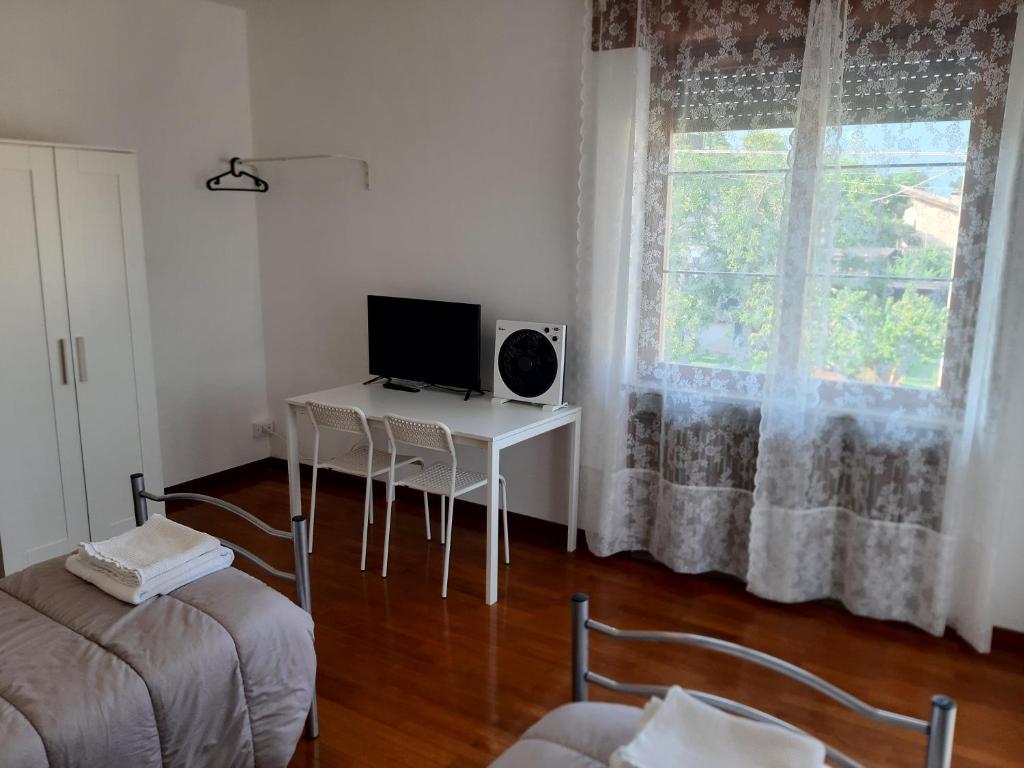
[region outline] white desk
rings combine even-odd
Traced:
[[[493,404],[489,397],[483,396],[464,401],[461,395],[426,389],[413,393],[385,389],[378,383],[369,385],[353,384],[287,399],[287,453],[291,516],[303,515],[299,474],[297,418],[307,401],[313,400],[328,404],[361,408],[370,423],[382,424],[384,414],[394,414],[418,419],[441,421],[448,425],[456,444],[474,446],[486,450],[488,479],[487,500],[485,602],[490,605],[496,602],[498,593],[498,478],[501,449],[568,425],[572,432],[569,484],[567,549],[574,552],[577,538],[579,458],[581,408],[575,405],[553,411],[545,411],[535,406],[516,403]]]

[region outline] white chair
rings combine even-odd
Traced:
[[[327,469],[359,477],[366,477],[362,539],[361,570],[366,568],[368,525],[373,523],[373,496],[372,479],[384,475],[393,476],[394,469],[413,464],[425,465],[423,459],[416,456],[396,455],[394,451],[374,450],[373,439],[365,415],[359,408],[335,406],[309,401],[304,405],[314,428],[314,444],[309,526],[309,553],[313,552],[317,479],[318,469]],[[319,459],[321,429],[354,435],[361,439],[347,453],[324,462]],[[424,503],[427,540],[431,539],[428,498],[424,492]]]
[[[392,507],[397,487],[405,487],[441,496],[441,539],[445,546],[443,568],[442,597],[447,595],[454,501],[457,497],[488,484],[487,476],[480,473],[458,469],[455,448],[449,428],[441,422],[419,420],[388,414],[384,418],[391,453],[388,483],[385,543],[382,576],[387,577]],[[451,464],[437,463],[424,467],[421,472],[396,481],[393,475],[401,457],[396,452],[399,443],[420,448],[448,452]],[[508,533],[506,483],[504,477],[498,475],[501,494],[501,522],[504,532],[504,548],[506,565],[510,562]]]

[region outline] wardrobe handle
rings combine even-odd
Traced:
[[[83,336],[77,336],[75,339],[75,355],[77,359],[78,377],[80,382],[87,382],[87,370],[85,352],[85,340]]]
[[[61,384],[66,386],[69,382],[68,375],[67,346],[65,338],[60,338],[58,341],[58,346],[60,362]]]

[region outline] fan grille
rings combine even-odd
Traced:
[[[501,345],[498,357],[498,370],[502,380],[512,393],[520,397],[531,398],[540,396],[552,386],[557,376],[558,368],[558,360],[555,348],[546,336],[538,331],[523,329],[511,333]]]

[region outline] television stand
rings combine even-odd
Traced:
[[[362,383],[364,386],[373,384],[377,382],[386,378],[387,377],[381,376],[376,376]]]
[[[383,388],[393,390],[414,393],[419,392],[420,388],[394,382],[389,378],[383,386]]]

